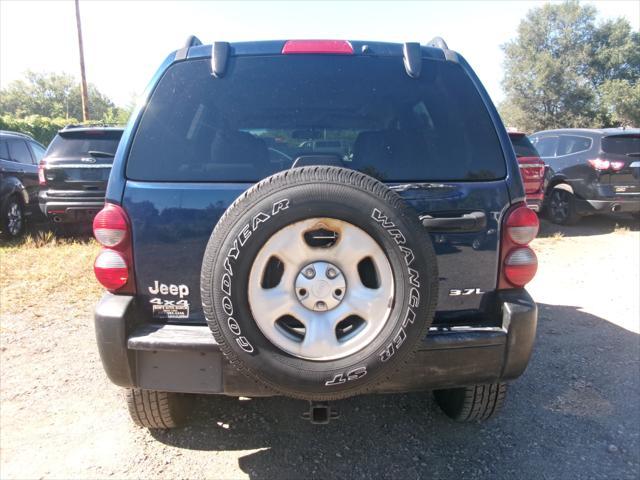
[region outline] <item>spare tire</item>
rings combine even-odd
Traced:
[[[362,173],[342,168],[317,166],[291,169],[265,179],[247,191],[232,204],[215,227],[205,251],[201,276],[201,294],[206,318],[216,340],[229,361],[241,371],[281,394],[309,400],[330,400],[360,394],[389,378],[402,367],[426,334],[431,323],[437,298],[437,266],[433,247],[415,212],[393,191],[378,181]]]

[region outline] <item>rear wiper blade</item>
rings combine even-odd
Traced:
[[[634,152],[630,153],[627,153],[626,156],[635,157],[640,157],[640,152]]]
[[[90,155],[94,157],[114,157],[115,155],[115,153],[106,152],[102,151],[91,150],[87,152]]]

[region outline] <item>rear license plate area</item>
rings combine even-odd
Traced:
[[[85,169],[80,171],[80,180],[96,181],[100,181],[108,179],[108,171],[104,169]]]

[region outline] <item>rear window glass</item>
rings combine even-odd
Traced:
[[[541,157],[553,157],[555,156],[559,138],[554,136],[555,137],[535,138],[533,142],[536,149]]]
[[[134,138],[127,165],[127,178],[152,181],[257,181],[279,170],[291,168],[299,156],[317,154],[324,157],[331,154],[346,167],[360,170],[385,181],[497,179],[505,176],[504,157],[491,119],[476,89],[460,66],[449,62],[424,60],[421,78],[413,80],[406,74],[401,57],[324,56],[292,55],[257,57],[231,57],[225,77],[218,79],[212,77],[209,59],[182,62],[171,66],[161,79],[148,104]]]
[[[8,143],[9,149],[9,153],[12,159],[17,162],[24,164],[33,164],[33,160],[31,154],[25,141],[23,140],[10,140]]]
[[[60,133],[54,138],[47,151],[47,157],[79,157],[88,156],[90,151],[97,151],[107,153],[115,153],[120,139],[122,135],[122,131],[98,131],[88,132],[66,132]]]
[[[518,158],[523,157],[537,157],[539,156],[537,151],[528,138],[524,135],[510,135],[509,136],[515,152]]]
[[[591,138],[584,137],[580,136],[566,135],[561,135],[556,155],[558,156],[567,155],[578,153],[589,150],[592,146],[592,142]]]
[[[640,156],[640,135],[620,135],[616,136],[607,136],[602,139],[602,151],[607,153],[636,156]]]
[[[9,155],[6,141],[0,140],[0,158],[9,160]]]

